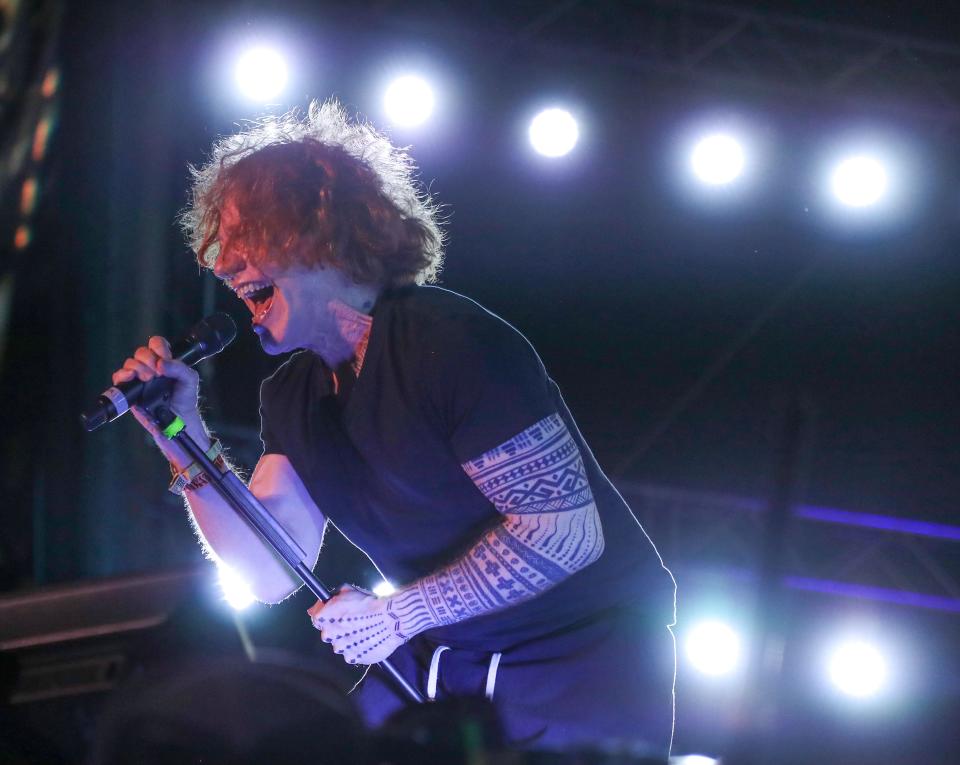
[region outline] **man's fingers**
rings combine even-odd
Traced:
[[[142,381],[147,381],[157,376],[157,371],[143,362],[136,359],[128,359],[124,362],[123,369],[133,372],[136,377]]]
[[[135,372],[132,370],[124,368],[113,373],[112,377],[112,381],[114,385],[132,380],[135,376]]]
[[[172,357],[171,347],[168,341],[162,336],[151,336],[148,341],[148,348],[156,354],[160,359],[171,359]]]
[[[369,597],[376,597],[373,593],[350,584],[343,583],[337,591],[335,597],[343,598],[349,601],[361,601]]]
[[[168,375],[161,367],[164,359],[170,359],[170,347],[168,342],[160,336],[153,336],[148,342],[148,346],[141,346],[134,352],[133,357],[126,360],[121,369],[116,371],[112,376],[113,383],[116,384],[129,381],[137,377],[142,381],[147,381],[158,375],[163,375],[183,378],[183,375]]]
[[[158,370],[163,376],[168,377],[191,384],[198,382],[199,375],[196,371],[182,362],[171,359],[160,359],[158,362]]]
[[[150,338],[154,348],[142,347],[138,348],[134,355],[134,359],[153,369],[155,373],[190,384],[198,383],[198,373],[187,365],[180,361],[172,359],[169,355],[170,351],[166,346],[161,347],[161,343],[167,342],[162,338]]]
[[[323,635],[323,630],[327,628],[335,620],[337,607],[333,605],[333,598],[325,603],[319,599],[307,612],[315,629],[319,629]]]
[[[322,600],[318,600],[312,607],[307,610],[307,612],[315,626],[316,626],[319,615],[325,604]]]
[[[154,370],[156,373],[159,359],[158,355],[148,348],[141,345],[135,352],[133,358],[138,361]]]

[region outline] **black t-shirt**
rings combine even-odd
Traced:
[[[507,609],[430,631],[427,636],[454,647],[502,650],[525,640],[555,631],[607,608],[623,604],[644,610],[652,624],[669,624],[674,618],[674,582],[637,520],[597,464],[536,352],[523,336],[503,320],[461,295],[437,287],[409,287],[385,292],[378,301],[362,370],[344,402],[335,395],[331,372],[319,356],[306,350],[295,354],[261,385],[262,438],[265,452],[286,455],[322,512],[351,542],[364,551],[387,579],[399,587],[432,572],[463,554],[502,517],[471,481],[460,465],[501,444],[550,414],[559,413],[580,449],[602,523],[606,549],[600,559],[539,596]]]

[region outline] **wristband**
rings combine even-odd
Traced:
[[[178,470],[171,462],[172,479],[168,489],[172,494],[182,495],[184,490],[189,490],[205,484],[208,479],[202,465],[196,461],[183,470]],[[211,445],[205,453],[208,459],[212,461],[219,471],[225,472],[226,464],[223,455],[223,448],[219,439],[214,439]],[[192,484],[203,476],[203,482],[193,486]]]
[[[192,491],[200,488],[208,484],[210,480],[209,475],[205,472],[201,472],[188,483],[183,486],[183,492]],[[223,456],[219,455],[213,462],[216,469],[222,474],[227,471],[226,463]]]

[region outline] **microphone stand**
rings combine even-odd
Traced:
[[[245,484],[229,469],[222,474],[196,442],[185,431],[182,420],[167,406],[172,394],[173,380],[157,376],[146,385],[139,407],[145,410],[167,437],[179,444],[193,459],[201,465],[209,478],[209,482],[226,502],[252,527],[283,560],[318,599],[326,603],[332,596],[303,561],[306,554],[295,540],[249,490]],[[391,662],[384,660],[376,665],[393,679],[397,685],[412,702],[423,703],[423,697],[399,672]]]

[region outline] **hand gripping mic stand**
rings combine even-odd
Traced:
[[[146,385],[139,406],[147,411],[156,424],[166,436],[180,445],[200,465],[221,497],[248,523],[285,562],[319,600],[327,602],[332,596],[303,561],[306,554],[295,540],[249,490],[245,484],[230,470],[221,473],[200,447],[185,431],[183,421],[167,407],[172,394],[173,380],[157,376]],[[390,676],[411,701],[422,704],[423,698],[387,659],[376,665]]]

